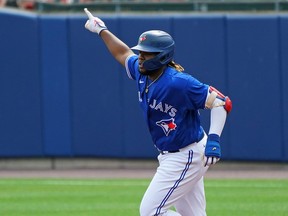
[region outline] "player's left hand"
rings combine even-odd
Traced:
[[[96,17],[93,16],[90,11],[89,12],[87,8],[84,9],[84,10],[87,15],[89,19],[87,21],[85,25],[85,28],[92,32],[99,34],[104,30],[107,30],[107,28],[105,24],[100,18]]]
[[[215,164],[220,160],[221,156],[220,139],[220,137],[216,134],[209,134],[208,137],[205,149],[205,155],[204,160],[205,164],[204,165],[205,167],[208,166]]]

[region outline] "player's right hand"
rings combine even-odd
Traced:
[[[205,167],[208,166],[215,164],[220,160],[221,156],[220,139],[220,137],[216,134],[209,134],[208,137],[206,144],[205,150],[205,154],[204,159],[205,157],[204,164]]]
[[[84,8],[84,10],[88,17],[88,19],[85,25],[85,28],[92,32],[99,34],[104,30],[107,30],[107,28],[105,24],[100,18],[96,17],[95,17],[90,13],[92,12],[89,12],[87,8]]]

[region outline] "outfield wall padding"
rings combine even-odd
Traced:
[[[113,59],[100,38],[95,34],[88,32],[84,27],[86,15],[42,15],[1,9],[0,15],[0,157],[81,157],[126,158],[153,158],[157,155],[144,121],[138,102],[136,84],[128,78],[123,67]],[[288,161],[288,74],[288,15],[236,15],[208,14],[186,15],[102,15],[98,16],[103,19],[110,30],[131,47],[137,43],[138,37],[142,32],[152,29],[159,29],[169,32],[174,38],[176,42],[175,61],[179,63],[191,74],[200,80],[215,87],[229,95],[233,102],[233,109],[227,121],[221,140],[223,160]],[[204,128],[209,131],[209,111],[203,110],[201,114]]]

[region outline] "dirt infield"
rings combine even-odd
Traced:
[[[78,170],[72,169],[74,170],[0,170],[0,178],[82,178],[99,179],[103,178],[107,179],[112,178],[152,178],[155,170],[149,169],[140,170],[128,169],[95,169],[84,169]],[[285,172],[278,170],[277,171],[273,170],[234,170],[236,171],[231,170],[227,171],[223,170],[209,170],[206,174],[206,178],[210,178],[221,179],[225,178],[250,179],[288,179],[287,171]]]
[[[89,161],[85,160],[79,161],[63,160],[55,162],[55,161],[46,162],[25,160],[26,164],[22,161],[2,161],[0,163],[0,178],[96,178],[94,179],[103,178],[152,178],[157,167],[157,163],[154,161],[117,161],[105,160],[97,161],[93,160]],[[249,163],[229,162],[220,162],[209,169],[206,174],[206,178],[213,178],[220,179],[218,178],[257,179],[288,179],[288,164],[260,163]]]

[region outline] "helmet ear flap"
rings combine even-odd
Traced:
[[[174,53],[174,50],[166,50],[168,51],[161,52],[153,58],[145,61],[143,64],[144,68],[149,71],[158,69],[163,66],[167,64],[171,61],[172,61]]]
[[[171,61],[172,61],[174,54],[174,50],[169,50],[171,51],[165,51],[159,54],[159,61],[160,61],[162,65],[166,65],[167,64]]]
[[[162,64],[157,57],[157,56],[153,58],[148,60],[144,61],[143,66],[146,70],[151,71],[158,69],[163,66]]]

